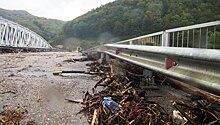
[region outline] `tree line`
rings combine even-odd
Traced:
[[[73,20],[66,23],[63,27],[61,32],[55,40],[54,38],[55,43],[61,43],[70,38],[78,39],[79,40],[83,40],[84,44],[89,44],[90,41],[96,41],[98,45],[100,43],[113,42],[138,36],[164,30],[166,29],[195,24],[211,21],[220,20],[220,1],[212,0],[148,0],[116,0],[116,1],[92,10],[89,12]]]

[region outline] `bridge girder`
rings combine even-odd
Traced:
[[[26,48],[35,49],[51,49],[52,47],[46,40],[36,33],[27,28],[16,23],[5,19],[0,17],[0,47],[1,47],[23,48],[28,49]]]

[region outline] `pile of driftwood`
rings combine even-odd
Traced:
[[[87,65],[85,66],[89,66],[87,73],[88,72],[91,74],[102,76],[106,75],[107,74],[111,73],[111,68],[113,67],[109,64],[103,64],[99,61],[94,61],[90,63],[85,64]]]
[[[204,98],[200,96],[195,95],[186,100],[179,99],[177,100],[170,100],[170,106],[173,107],[173,111],[168,111],[164,105],[160,104],[156,101],[149,100],[145,90],[140,90],[135,86],[139,75],[128,73],[125,75],[115,75],[109,72],[104,74],[102,78],[94,87],[93,90],[93,94],[86,92],[82,105],[82,110],[78,113],[86,113],[88,117],[88,122],[93,125],[156,125],[189,125],[201,125],[205,124],[209,125],[220,124],[220,105],[216,103],[212,103]],[[99,70],[105,71],[103,65],[97,62],[93,62],[92,64],[89,64],[91,71],[94,67],[94,72],[100,72]],[[100,86],[104,88],[100,91],[97,91],[96,87]],[[108,68],[106,71],[109,71],[109,66]]]
[[[119,76],[113,75],[115,76],[107,76],[102,79],[101,82],[98,82],[95,87],[99,86],[103,86],[107,87],[103,90],[92,95],[87,92],[85,96],[83,104],[83,109],[78,113],[84,112],[88,113],[88,119],[89,123],[98,125],[117,124],[123,125],[128,124],[163,124],[168,123],[170,122],[169,117],[169,116],[166,112],[160,105],[155,102],[146,100],[145,97],[144,91],[139,93],[131,86],[130,85],[129,79],[128,79],[124,76]],[[110,103],[109,106],[110,107],[103,105],[103,101],[106,97],[111,99],[114,105],[114,101],[117,104],[112,106]],[[113,107],[115,106],[116,108]],[[103,108],[106,107],[108,108]]]

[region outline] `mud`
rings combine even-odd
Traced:
[[[48,52],[44,53],[15,53],[1,54],[0,57],[0,112],[7,108],[14,109],[18,107],[24,109],[28,112],[22,120],[20,124],[25,124],[29,121],[33,121],[34,124],[41,125],[88,125],[87,121],[85,117],[81,115],[75,115],[81,109],[81,105],[65,101],[65,98],[77,99],[81,99],[86,91],[90,91],[96,82],[92,76],[84,74],[75,74],[70,76],[66,75],[65,77],[57,76],[53,76],[52,73],[53,70],[86,70],[86,66],[84,65],[88,62],[63,62],[63,60],[74,58],[79,58],[82,56],[78,53],[62,52]]]

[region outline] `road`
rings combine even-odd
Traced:
[[[76,53],[64,52],[46,52],[42,53],[9,53],[0,55],[0,111],[2,111],[6,108],[11,109],[16,109],[17,106],[23,109],[26,109],[28,113],[24,117],[21,122],[21,124],[26,124],[27,121],[32,121],[38,125],[74,125],[72,124],[81,125],[88,124],[86,118],[81,115],[75,115],[81,109],[81,105],[65,101],[65,98],[77,99],[81,99],[86,91],[90,91],[96,82],[93,77],[85,74],[76,74],[70,77],[55,76],[51,75],[53,70],[86,70],[86,66],[84,65],[88,62],[63,62],[63,60],[76,58],[80,58],[80,54]]]

